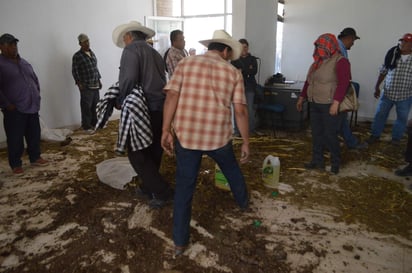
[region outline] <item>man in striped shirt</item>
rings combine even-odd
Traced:
[[[167,94],[164,109],[164,120],[162,132],[162,147],[170,155],[175,151],[177,163],[173,221],[173,237],[176,255],[182,254],[189,241],[189,234],[191,214],[191,203],[203,154],[207,155],[216,161],[228,181],[235,200],[241,209],[246,209],[248,205],[248,194],[244,178],[234,154],[232,143],[231,106],[233,102],[236,121],[242,137],[241,155],[240,162],[246,163],[249,155],[248,116],[242,74],[227,61],[239,58],[242,48],[241,44],[223,30],[216,30],[212,39],[199,42],[208,47],[206,54],[183,59],[179,63],[171,79],[164,89]]]

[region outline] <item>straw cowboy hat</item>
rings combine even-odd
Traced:
[[[121,48],[125,48],[125,44],[123,40],[123,36],[128,32],[133,31],[139,31],[144,33],[147,35],[147,39],[151,38],[155,35],[155,31],[142,25],[140,22],[134,21],[130,21],[129,23],[120,25],[114,29],[113,33],[112,34],[112,38],[115,45]]]
[[[222,30],[215,30],[213,34],[213,38],[212,39],[204,40],[198,42],[207,47],[208,47],[209,44],[214,42],[217,43],[221,43],[231,47],[232,51],[232,55],[230,59],[235,60],[239,58],[242,50],[242,46],[241,43],[231,37],[226,31]]]

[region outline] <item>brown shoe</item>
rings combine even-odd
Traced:
[[[22,167],[16,167],[12,169],[12,170],[15,175],[20,175],[24,173],[24,171]]]
[[[49,162],[46,160],[40,157],[40,158],[33,162],[31,162],[31,165],[34,166],[44,166],[48,165]]]

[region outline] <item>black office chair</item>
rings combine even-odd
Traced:
[[[359,111],[355,110],[357,111],[353,111],[351,112],[350,123],[350,127],[352,127],[353,118],[354,116],[354,122],[356,127],[357,125],[357,112]],[[354,88],[356,93],[356,97],[359,98],[360,84],[356,82],[351,82]]]
[[[269,118],[270,120],[272,130],[274,135],[275,135],[277,122],[277,116],[280,116],[281,126],[281,128],[284,128],[284,119],[283,114],[285,110],[285,106],[281,104],[272,102],[270,99],[270,92],[266,92],[264,91],[264,87],[261,85],[257,85],[256,90],[257,106],[258,104],[257,110],[262,112],[264,118]]]

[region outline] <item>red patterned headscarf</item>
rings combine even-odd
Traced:
[[[334,34],[326,33],[321,35],[320,35],[316,41],[314,42],[315,48],[313,55],[314,61],[313,66],[312,64],[312,69],[315,70],[326,60],[332,57],[335,53],[339,52],[339,44]]]

